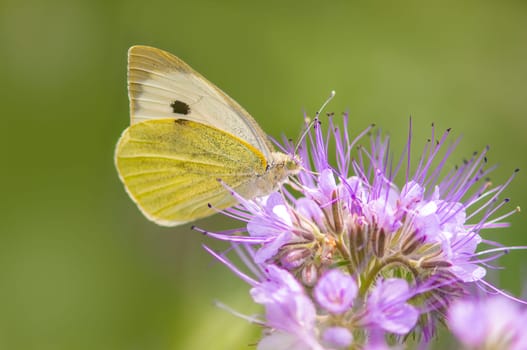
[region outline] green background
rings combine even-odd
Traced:
[[[200,244],[218,245],[185,227],[173,229],[160,228],[145,220],[124,192],[113,165],[113,147],[129,119],[126,86],[126,51],[133,44],[152,44],[179,56],[241,103],[271,136],[279,137],[283,133],[295,139],[299,133],[304,109],[312,114],[334,88],[338,93],[327,109],[334,112],[351,111],[353,134],[373,122],[391,134],[397,155],[407,136],[408,116],[413,115],[415,144],[425,143],[432,121],[442,130],[452,126],[455,135],[464,137],[451,162],[457,161],[490,143],[489,162],[500,166],[491,176],[497,185],[507,179],[515,167],[527,168],[527,1],[360,2],[344,1],[152,1],[138,0],[112,1],[2,0],[0,7],[1,146],[0,295],[0,349],[250,349],[259,336],[259,329],[212,305],[216,299],[248,315],[257,312],[247,296],[248,287],[204,252]],[[506,269],[489,277],[519,296],[526,280],[527,252],[515,252],[500,261]],[[512,228],[487,232],[487,236],[508,245],[527,244],[524,213],[511,217]],[[505,194],[512,197],[512,207],[527,203],[526,171],[521,172]],[[199,226],[211,229],[234,225],[221,217],[200,221]]]

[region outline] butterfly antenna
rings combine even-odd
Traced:
[[[335,90],[332,90],[330,93],[330,95],[327,100],[326,100],[318,111],[317,110],[316,116],[318,117],[321,113],[323,110],[329,103],[334,97],[336,93]]]
[[[299,148],[311,128],[315,123],[318,119],[319,116],[324,109],[334,97],[336,93],[333,89],[327,99],[316,113],[315,118],[312,120],[308,117],[305,118],[306,127],[304,131],[300,137],[295,148],[294,153],[295,154],[297,154]]]

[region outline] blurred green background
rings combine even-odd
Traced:
[[[302,123],[302,111],[315,112],[333,89],[338,93],[327,110],[339,112],[349,109],[356,132],[373,122],[391,134],[397,154],[406,138],[409,115],[413,116],[416,145],[427,139],[432,121],[442,130],[450,127],[464,138],[453,160],[459,160],[490,143],[489,161],[500,165],[492,176],[496,184],[504,181],[517,166],[527,171],[527,1],[368,2],[338,1],[150,1],[138,0],[116,1],[90,0],[76,1],[2,0],[0,4],[0,58],[2,134],[1,141],[0,300],[0,349],[250,349],[258,337],[259,329],[212,305],[217,299],[246,314],[258,312],[247,296],[248,287],[204,252],[200,244],[217,245],[187,228],[165,229],[146,221],[126,195],[113,167],[113,146],[129,121],[126,87],[126,53],[129,46],[139,44],[155,45],[179,56],[245,106],[268,133],[278,138],[283,133],[296,139]],[[525,283],[527,252],[514,252],[500,261],[506,269],[490,278],[519,296]],[[507,245],[527,244],[524,213],[511,218],[512,228],[486,233]],[[527,204],[526,174],[524,170],[507,190],[513,206]],[[225,218],[216,217],[197,223],[208,229],[232,226]]]

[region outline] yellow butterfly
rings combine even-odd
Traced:
[[[235,101],[177,57],[160,49],[146,46],[132,46],[128,53],[128,91],[130,102],[131,124],[121,135],[115,150],[115,163],[121,180],[130,196],[147,218],[162,226],[175,226],[214,214],[210,206],[222,209],[235,205],[236,201],[219,179],[243,197],[249,199],[269,194],[288,178],[300,171],[300,162],[289,155],[275,151],[266,135],[252,117]]]

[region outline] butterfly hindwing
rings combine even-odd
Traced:
[[[230,134],[204,124],[182,119],[156,119],[134,124],[125,130],[116,148],[116,164],[121,178],[128,192],[148,218],[162,225],[173,226],[212,214],[209,203],[218,208],[225,208],[235,204],[234,198],[218,180],[222,181],[235,190],[265,173],[267,165],[265,157],[254,147]]]

